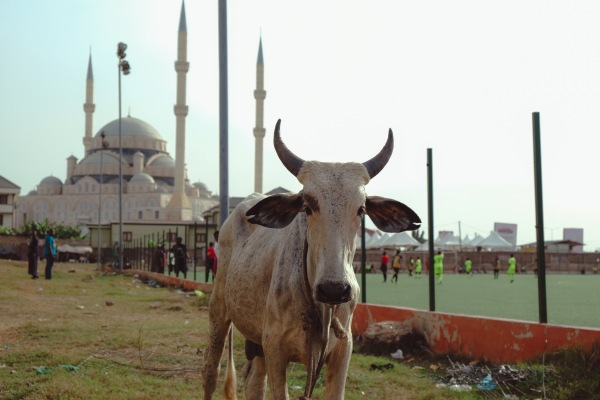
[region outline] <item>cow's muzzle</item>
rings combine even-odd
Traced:
[[[348,283],[334,282],[325,282],[317,285],[316,288],[316,300],[320,302],[333,305],[345,303],[352,299],[352,294],[351,287]]]

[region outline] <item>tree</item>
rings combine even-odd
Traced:
[[[421,243],[423,243],[426,241],[424,237],[424,233],[426,232],[419,230],[421,229],[418,229],[411,232],[412,237]]]
[[[45,220],[38,222],[31,220],[27,221],[19,228],[15,229],[5,228],[0,230],[0,234],[9,235],[23,235],[27,236],[31,235],[34,227],[38,230],[38,236],[42,237],[46,235],[50,228],[54,229],[55,238],[59,239],[82,240],[86,238],[85,234],[82,237],[82,228],[59,224],[51,224],[46,218]]]

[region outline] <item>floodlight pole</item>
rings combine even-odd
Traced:
[[[119,158],[119,228],[119,244],[118,248],[119,264],[118,268],[119,272],[123,272],[123,239],[122,216],[123,218],[122,209],[122,181],[123,177],[122,170],[122,163],[123,153],[122,149],[121,112],[121,66],[119,62],[118,69],[118,130]]]
[[[99,196],[98,219],[98,238],[97,243],[98,241],[97,258],[97,270],[99,271],[101,268],[101,203],[102,195],[101,197],[102,192],[103,168],[103,151],[105,147],[105,143],[104,141],[105,137],[105,133],[106,132],[102,131],[100,137],[101,135],[100,165],[100,171],[99,192]]]
[[[545,243],[544,234],[543,205],[542,178],[541,147],[540,130],[540,119],[539,112],[533,112],[532,117],[533,128],[534,168],[535,192],[536,226],[536,244],[537,256],[538,278],[538,288],[539,320],[540,323],[547,323],[546,281]]]
[[[122,145],[122,136],[121,121],[122,117],[121,112],[121,75],[123,72],[126,76],[130,71],[130,66],[128,61],[124,60],[126,56],[125,51],[127,49],[127,45],[122,42],[118,43],[117,55],[119,59],[118,68],[118,129],[119,161],[119,245],[118,249],[119,263],[119,272],[123,272],[123,226],[122,203],[122,197],[123,191],[122,182],[123,178],[122,167],[123,152]]]

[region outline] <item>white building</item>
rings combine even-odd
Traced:
[[[167,151],[167,143],[156,129],[146,122],[130,115],[121,118],[123,208],[122,213],[123,222],[166,223],[201,220],[204,212],[219,202],[202,182],[190,183],[185,168],[185,119],[188,110],[185,104],[186,76],[189,66],[187,59],[187,31],[184,5],[182,4],[178,33],[179,41],[175,68],[177,76],[177,103],[174,108],[176,119],[176,161]],[[93,134],[93,115],[95,108],[93,101],[94,84],[91,55],[89,56],[86,84],[86,99],[84,104],[85,120],[85,134],[83,138],[83,156],[81,160],[72,155],[67,158],[66,180],[51,175],[41,179],[36,189],[18,199],[15,218],[17,227],[30,220],[37,222],[47,219],[51,223],[70,225],[85,225],[112,224],[119,220],[119,118],[107,123]]]
[[[14,215],[15,200],[19,193],[21,188],[2,176],[0,176],[0,227],[11,228],[15,228],[14,219]]]

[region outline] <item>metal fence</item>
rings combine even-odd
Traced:
[[[179,235],[179,230],[162,231],[131,238],[131,240],[124,242],[123,251],[123,268],[160,273],[167,275],[176,275],[174,251],[174,246]],[[187,250],[187,270],[186,279],[201,280],[203,275],[205,283],[209,280],[209,271],[206,267],[206,251],[207,243],[196,242],[193,236],[182,234],[182,242]],[[118,251],[118,242],[114,242],[112,249],[101,249],[101,264],[106,265],[108,264],[117,269],[119,264]]]

